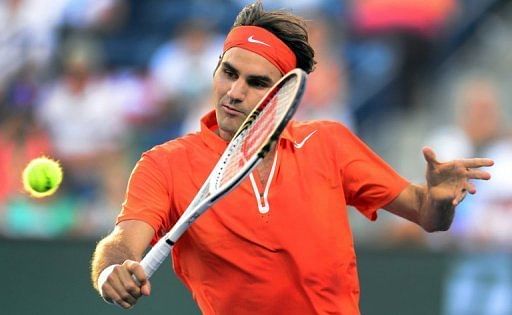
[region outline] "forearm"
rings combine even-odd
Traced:
[[[91,269],[91,277],[92,283],[95,289],[98,290],[97,283],[100,273],[107,267],[114,264],[121,264],[127,260],[140,260],[140,257],[135,257],[135,256],[128,246],[125,245],[115,234],[111,234],[99,242],[93,255]]]
[[[450,226],[454,216],[454,207],[450,199],[433,198],[433,192],[425,185],[411,184],[403,190],[398,197],[384,208],[392,213],[419,225],[427,232],[442,231],[447,230]]]
[[[117,224],[113,232],[108,236],[98,243],[92,260],[91,275],[91,279],[95,288],[97,289],[97,281],[100,274],[106,267],[116,264],[122,264],[128,260],[133,261],[140,261],[154,234],[153,228],[143,221],[131,220],[127,220]]]

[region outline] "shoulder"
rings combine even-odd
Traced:
[[[333,140],[350,135],[351,137],[353,134],[350,129],[341,123],[336,121],[324,120],[311,120],[309,121],[291,121],[289,127],[290,125],[290,132],[294,138],[300,138],[308,135],[315,131],[315,136],[320,137],[324,140]]]
[[[192,133],[168,141],[161,144],[157,145],[146,151],[142,153],[142,158],[148,158],[160,162],[168,162],[171,160],[177,160],[182,159],[187,157],[189,151],[193,151],[195,147],[201,144],[201,140],[198,133]]]

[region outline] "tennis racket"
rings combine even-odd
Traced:
[[[188,207],[168,233],[157,242],[140,262],[148,278],[152,276],[169,254],[174,244],[196,219],[215,203],[240,184],[243,179],[257,166],[270,151],[296,110],[304,92],[307,75],[303,70],[294,69],[281,78],[265,95],[248,116],[237,131],[211,173]]]

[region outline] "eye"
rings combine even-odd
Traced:
[[[261,80],[252,80],[248,82],[250,86],[260,89],[264,89],[269,87],[269,83],[265,81]]]
[[[225,68],[224,67],[223,72],[226,76],[227,77],[231,79],[236,79],[237,74],[233,71],[231,69]]]

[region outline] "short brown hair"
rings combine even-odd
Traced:
[[[242,26],[256,26],[261,27],[271,32],[281,40],[295,53],[297,60],[297,67],[302,69],[308,73],[313,72],[316,62],[314,59],[314,50],[308,41],[308,34],[305,20],[301,17],[295,15],[290,12],[282,10],[270,11],[264,11],[262,3],[258,0],[255,3],[248,5],[242,9],[236,18],[233,27]]]

